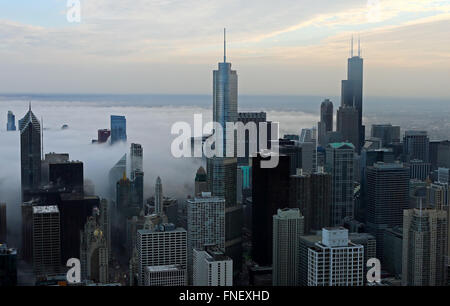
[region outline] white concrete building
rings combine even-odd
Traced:
[[[207,248],[205,249],[193,249],[193,286],[233,286],[233,263],[232,259],[216,248],[216,249]]]
[[[138,260],[138,285],[144,285],[145,281],[145,269],[149,266],[176,265],[180,265],[182,269],[186,269],[187,265],[187,233],[185,229],[181,228],[177,228],[172,224],[161,224],[152,229],[148,229],[138,230],[137,235],[137,242],[136,244]]]
[[[322,228],[322,241],[315,244],[315,246],[308,249],[308,286],[362,286],[364,282],[364,247],[350,242],[348,238],[348,230],[342,227],[335,228]]]

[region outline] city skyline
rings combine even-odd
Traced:
[[[345,79],[345,66],[340,59],[350,56],[350,36],[361,37],[362,55],[366,60],[365,95],[448,98],[450,93],[444,81],[449,65],[448,37],[443,30],[450,22],[450,2],[446,0],[408,1],[371,1],[355,0],[337,3],[333,1],[288,1],[276,6],[268,1],[242,4],[236,1],[225,4],[216,2],[207,3],[168,1],[134,1],[132,5],[125,1],[111,1],[81,2],[81,23],[69,23],[66,19],[66,1],[43,0],[38,3],[10,3],[1,0],[0,23],[4,29],[0,34],[4,47],[0,52],[0,66],[10,73],[0,76],[0,92],[9,93],[29,92],[40,93],[210,93],[210,77],[207,72],[218,59],[222,43],[220,32],[224,26],[228,29],[229,58],[240,71],[240,94],[339,95],[340,87],[334,80]],[[232,12],[232,18],[218,13],[223,10]],[[207,21],[208,27],[201,26]]]

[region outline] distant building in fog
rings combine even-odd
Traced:
[[[16,131],[15,119],[15,115],[11,112],[13,111],[8,111],[7,120],[7,128],[6,126],[7,131]]]
[[[111,134],[111,131],[108,129],[99,129],[98,132],[98,137],[97,142],[99,143],[103,143],[107,142],[107,141]]]
[[[125,116],[121,116],[111,115],[111,144],[113,144],[121,141],[126,142],[127,138],[126,129],[126,120]]]

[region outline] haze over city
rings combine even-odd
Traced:
[[[378,96],[450,98],[450,90],[447,83],[450,66],[450,39],[445,29],[450,27],[450,0],[353,0],[345,1],[323,0],[297,0],[203,1],[187,0],[179,1],[111,0],[81,1],[81,23],[69,23],[66,17],[67,9],[65,0],[17,1],[0,0],[0,66],[3,72],[0,76],[0,93],[147,93],[210,94],[211,71],[221,59],[222,45],[221,28],[228,28],[228,57],[239,70],[239,93],[246,94],[320,95],[338,96],[341,88],[336,80],[345,77],[345,58],[350,55],[350,36],[361,37],[362,54],[365,59],[365,96]]]

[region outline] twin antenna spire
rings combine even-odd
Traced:
[[[352,34],[351,43],[351,52],[350,56],[353,57],[354,57],[354,38]],[[361,57],[361,51],[360,38],[358,35],[358,57]]]

